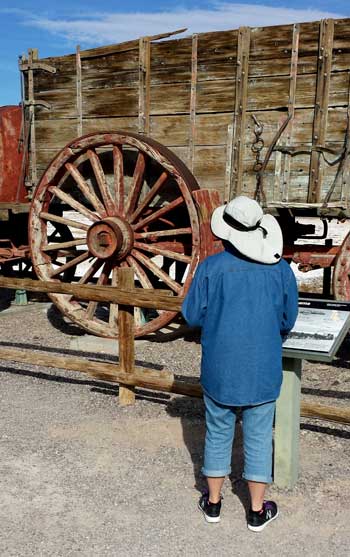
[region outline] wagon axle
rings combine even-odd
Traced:
[[[132,249],[134,241],[134,235],[133,230],[130,225],[125,219],[118,217],[111,217],[92,224],[87,233],[87,245],[91,254],[100,259],[107,259],[113,256],[118,260],[123,259]]]

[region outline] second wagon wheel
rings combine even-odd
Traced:
[[[46,169],[36,190],[32,203],[29,220],[30,242],[33,264],[39,278],[48,281],[63,280],[69,269],[72,282],[79,284],[117,285],[117,267],[128,266],[134,270],[135,285],[144,289],[163,289],[176,296],[183,296],[188,288],[199,259],[199,224],[191,192],[198,188],[197,182],[182,161],[168,149],[147,137],[125,132],[91,134],[81,137],[65,147]],[[118,336],[116,328],[118,307],[114,304],[80,301],[67,295],[55,294],[50,296],[63,314],[93,334],[108,337]],[[135,335],[139,336],[159,329],[171,321],[176,314],[168,311],[154,311],[138,310]],[[73,240],[50,242],[50,230],[55,223],[63,224],[73,234]]]
[[[350,232],[344,239],[336,258],[333,273],[333,293],[336,300],[346,301],[350,301]]]

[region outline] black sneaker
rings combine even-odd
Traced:
[[[217,503],[211,503],[209,500],[209,493],[204,493],[201,497],[198,504],[198,508],[203,512],[205,519],[208,523],[216,523],[220,521],[221,500]]]
[[[268,523],[277,518],[278,514],[277,504],[273,501],[264,501],[262,511],[254,511],[250,508],[248,515],[248,529],[255,532],[260,532],[265,528]]]

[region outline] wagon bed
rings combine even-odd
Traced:
[[[288,207],[296,211],[321,212],[328,215],[348,215],[349,197],[348,163],[349,127],[350,19],[334,20],[328,19],[317,22],[196,34],[182,38],[160,35],[88,50],[78,50],[72,55],[40,59],[35,49],[19,61],[24,81],[25,120],[30,129],[28,136],[30,167],[26,182],[29,191],[34,188],[47,165],[64,145],[76,137],[93,132],[122,130],[145,134],[171,148],[194,174],[201,188],[218,189],[224,201],[240,193],[260,198],[269,208]]]

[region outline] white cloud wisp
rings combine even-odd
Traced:
[[[69,44],[79,43],[83,46],[99,45],[126,41],[141,36],[152,35],[186,27],[189,33],[195,33],[228,29],[235,29],[243,25],[254,27],[259,26],[278,25],[299,22],[314,21],[329,17],[339,18],[345,15],[314,9],[298,9],[283,7],[274,7],[256,4],[219,2],[213,4],[212,9],[179,9],[172,11],[166,11],[138,13],[103,13],[89,14],[85,17],[76,17],[71,19],[36,16],[26,17],[22,24],[42,29],[65,40]]]

